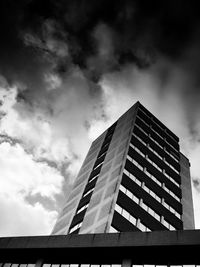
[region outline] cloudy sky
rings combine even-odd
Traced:
[[[27,235],[42,235],[50,233],[62,204],[70,189],[83,160],[92,141],[138,100],[180,137],[182,152],[190,159],[195,213],[196,228],[200,228],[200,73],[200,20],[198,16],[198,8],[189,1],[159,1],[127,0],[75,0],[71,1],[63,0],[1,0],[0,5],[0,174],[0,236]]]

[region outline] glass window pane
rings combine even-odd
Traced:
[[[133,198],[132,198],[135,203],[136,201],[137,205],[139,203],[139,199],[135,196],[133,194]]]
[[[141,182],[138,180],[136,180],[136,183],[140,186],[141,186]]]
[[[78,267],[80,265],[76,264],[70,264],[70,267]]]
[[[79,266],[84,267],[89,267],[91,265],[89,264],[82,264]]]
[[[122,214],[128,221],[129,217],[129,213],[125,210],[123,210]]]
[[[120,185],[120,190],[125,193],[126,193],[126,190],[124,186]]]
[[[26,264],[20,264],[20,267],[26,267],[28,265]]]
[[[4,263],[3,267],[10,267],[11,265],[11,263]]]
[[[121,214],[122,210],[122,208],[118,205],[116,204],[115,210]]]
[[[52,264],[51,267],[59,267],[61,265],[57,264]]]
[[[160,202],[161,202],[161,198],[158,196],[156,196],[156,199]]]
[[[150,214],[153,216],[154,216],[154,212],[150,207],[148,211],[149,213]]]
[[[62,264],[61,267],[69,267],[69,264]]]
[[[142,205],[143,209],[147,211],[148,208],[146,204],[144,203],[142,203]]]
[[[146,229],[146,226],[144,225],[140,222],[139,228],[143,231],[147,230]]]
[[[111,225],[109,232],[110,233],[117,233],[119,231],[116,229],[112,226]]]
[[[127,196],[130,198],[132,198],[132,193],[131,192],[127,190]]]
[[[27,267],[35,267],[35,264],[28,264]]]
[[[18,267],[20,265],[18,264],[12,264],[11,267]]]
[[[43,267],[50,267],[52,265],[50,264],[43,264]]]
[[[130,222],[135,225],[136,225],[137,220],[135,220],[137,219],[132,216],[130,216]]]
[[[154,215],[157,220],[160,221],[160,214],[159,216],[156,212],[155,215]]]

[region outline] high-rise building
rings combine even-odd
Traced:
[[[180,152],[179,143],[179,138],[141,104],[137,102],[111,126],[93,142],[76,179],[72,190],[68,198],[53,230],[52,234],[62,235],[76,233],[84,234],[90,233],[128,232],[137,231],[173,230],[194,229],[194,220],[189,160]]]
[[[191,184],[188,159],[179,151],[179,139],[173,133],[138,102],[98,138],[93,143],[85,159],[69,196],[54,228],[53,233],[58,235],[45,236],[11,237],[0,238],[0,267],[199,267],[200,230],[182,230],[194,228],[194,220],[191,189]],[[121,233],[109,233],[117,231]]]

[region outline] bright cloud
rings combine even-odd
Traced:
[[[42,95],[40,99],[35,99],[31,105],[24,100],[18,101],[18,90],[17,86],[9,87],[5,81],[1,77],[0,99],[1,103],[0,108],[1,115],[0,128],[0,168],[1,172],[0,181],[0,196],[1,210],[5,217],[0,220],[1,230],[0,235],[26,235],[49,234],[54,223],[59,209],[58,195],[66,195],[66,191],[63,194],[64,182],[72,183],[79,169],[84,156],[87,152],[90,142],[87,132],[88,130],[85,123],[93,116],[98,117],[98,112],[91,112],[95,106],[95,98],[90,94],[87,82],[82,75],[75,72],[75,78],[72,74],[71,80],[64,81],[69,90],[67,90],[60,85],[59,94],[54,95],[52,91],[46,91],[46,95]],[[44,107],[39,104],[41,99],[45,101],[48,94],[50,94],[49,105],[53,111],[51,115]],[[45,206],[46,201],[50,204]],[[25,218],[22,217],[26,214]]]
[[[0,235],[31,235],[49,233],[57,216],[57,212],[48,210],[39,203],[36,202],[33,206],[26,201],[26,196],[39,194],[43,197],[50,199],[51,201],[55,201],[55,195],[61,193],[62,185],[64,179],[56,169],[49,166],[45,163],[35,162],[32,155],[26,153],[22,147],[18,144],[12,145],[9,143],[5,142],[0,144],[0,166],[1,170],[0,183],[0,208],[2,216],[0,222]]]
[[[17,88],[13,87],[8,90],[2,87],[1,93],[1,97],[3,104],[0,108],[0,110],[4,115],[1,120],[1,133],[8,136],[12,138],[18,139],[25,148],[25,149],[33,154],[35,159],[46,159],[50,161],[54,161],[58,166],[66,161],[71,159],[72,155],[70,150],[68,138],[63,135],[58,135],[58,131],[52,124],[52,119],[39,109],[35,110],[31,110],[25,103],[18,103],[16,99],[17,92]]]
[[[22,147],[18,144],[14,145],[5,142],[0,145],[0,163],[1,169],[0,188],[0,192],[3,193],[9,192],[12,194],[18,194],[18,193],[26,195],[29,194],[34,194],[38,193],[46,197],[53,198],[55,194],[59,194],[62,186],[63,178],[59,173],[58,170],[47,165],[47,163],[34,161],[33,156],[26,153]]]
[[[1,202],[0,209],[1,216],[0,223],[0,236],[6,236],[39,235],[48,235],[51,231],[56,220],[57,215],[57,211],[49,211],[44,208],[40,203],[38,203],[31,205],[24,201],[24,199],[19,196],[4,193],[0,195],[0,204]]]

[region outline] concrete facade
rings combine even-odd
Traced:
[[[118,231],[144,231],[194,229],[194,216],[193,209],[189,163],[188,159],[180,153],[179,146],[179,139],[173,133],[138,102],[137,102],[110,127],[93,142],[85,159],[76,180],[73,188],[66,202],[54,228],[52,234],[59,235],[63,234],[76,233],[84,234],[89,233],[107,233],[111,231],[111,228]],[[134,183],[127,175],[127,170],[134,177],[138,177]],[[123,207],[122,211],[125,215],[116,212],[116,205]],[[130,201],[130,196],[138,198],[138,203],[136,207],[134,201]],[[121,187],[129,193],[129,199],[122,191]],[[136,220],[135,225],[131,224],[131,220]],[[148,178],[150,172],[152,177]]]
[[[157,267],[154,265],[163,265],[167,266],[176,265],[180,266],[190,264],[190,267],[194,267],[199,264],[200,234],[200,230],[186,230],[182,231],[158,231],[146,233],[139,232],[119,233],[71,235],[65,236],[46,236],[24,237],[20,237],[0,238],[0,264],[7,263],[5,266],[11,266],[12,263],[17,264],[34,264],[33,267],[42,266],[44,264],[59,264],[58,266],[69,264],[77,264],[78,267],[82,267],[82,264],[97,264],[98,266],[102,264],[118,264],[123,267],[129,262],[131,266],[136,265],[153,264],[148,267]],[[112,267],[110,265],[106,267]]]
[[[93,193],[80,230],[80,233],[99,233],[108,232],[111,222],[117,195],[118,189],[122,176],[122,172],[126,157],[129,142],[130,142],[131,133],[136,113],[137,105],[135,105],[123,115],[119,119],[105,158],[103,166],[101,170]],[[51,234],[67,234],[74,215],[88,180],[90,174],[99,152],[107,131],[107,129],[103,134],[98,137],[92,144],[80,170],[71,193],[66,201],[66,204],[63,209]]]
[[[180,157],[180,162],[181,170],[180,168],[181,184],[182,194],[183,214],[182,216],[183,220],[183,225],[184,229],[195,229],[194,216],[193,201],[191,191],[192,193],[191,183],[190,170],[189,172],[190,165],[189,161],[181,152]]]

